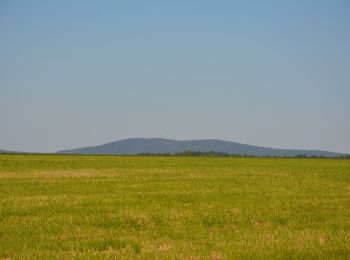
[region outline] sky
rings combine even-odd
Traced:
[[[224,1],[181,1],[138,1],[134,0],[108,1],[38,1],[1,0],[0,5],[0,149],[37,152],[52,152],[63,149],[101,144],[126,138],[141,137],[159,137],[184,140],[195,139],[220,139],[255,145],[280,148],[317,149],[350,153],[350,4],[349,0]]]

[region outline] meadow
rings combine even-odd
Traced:
[[[195,157],[87,156],[48,155],[0,155],[0,259],[53,259],[89,258],[146,259],[220,259],[323,258],[350,259],[350,160],[319,159],[245,158]]]

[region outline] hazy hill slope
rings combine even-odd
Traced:
[[[296,150],[278,149],[255,146],[233,142],[217,140],[199,140],[181,141],[168,139],[154,138],[134,138],[130,139],[126,139],[101,145],[68,150],[58,151],[59,154],[101,154],[120,155],[148,153],[159,154],[169,153],[174,154],[188,151],[209,152],[209,151],[240,155],[263,156],[295,156],[299,155],[316,156],[335,157],[343,155],[343,154],[324,151],[312,150]]]
[[[18,153],[20,152],[10,151],[0,149],[0,153]]]

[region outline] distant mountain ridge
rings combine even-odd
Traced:
[[[12,151],[4,150],[0,149],[0,153],[20,153],[22,152]]]
[[[121,155],[152,154],[176,154],[188,151],[197,152],[210,152],[223,153],[232,155],[261,156],[294,157],[302,155],[310,157],[316,156],[319,157],[335,157],[346,156],[346,154],[317,150],[301,150],[283,149],[269,148],[238,143],[234,142],[211,139],[201,140],[190,140],[188,141],[157,138],[131,138],[108,143],[102,145],[86,147],[74,149],[58,151],[57,154],[85,154],[108,155]]]

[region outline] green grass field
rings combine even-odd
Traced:
[[[223,158],[185,157],[62,156],[46,155],[0,155],[0,258],[22,259],[27,258],[57,258],[61,259],[80,258],[109,258],[128,259],[133,258],[202,259],[263,258],[350,258],[350,160],[312,159]]]

